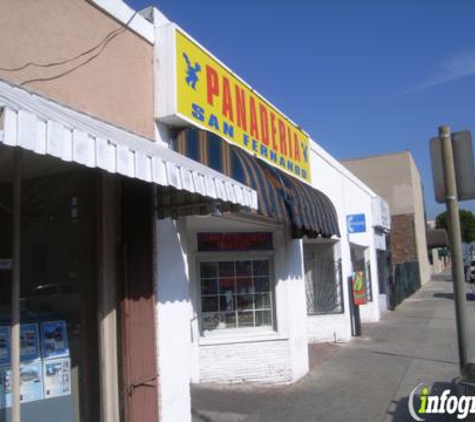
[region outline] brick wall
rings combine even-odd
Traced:
[[[401,214],[391,216],[391,232],[390,239],[393,264],[402,263],[408,261],[417,261],[418,259],[416,241],[415,235],[414,216],[413,214]]]
[[[238,343],[214,345],[200,345],[199,352],[200,382],[254,382],[277,383],[292,383],[292,370],[289,340],[278,340],[276,341],[251,341],[244,343]]]

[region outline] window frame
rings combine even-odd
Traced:
[[[196,302],[196,315],[200,340],[223,338],[240,338],[244,336],[249,336],[270,335],[274,336],[278,334],[277,315],[276,287],[274,251],[247,251],[245,252],[197,252],[195,255],[195,265],[196,292],[195,296]],[[207,330],[203,330],[202,325],[201,285],[200,266],[201,262],[246,261],[265,260],[269,260],[269,275],[271,299],[270,303],[272,323],[268,326],[255,327],[242,327]]]

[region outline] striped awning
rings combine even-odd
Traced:
[[[37,154],[53,156],[67,162],[78,163],[90,168],[97,168],[113,173],[160,185],[164,197],[159,199],[159,217],[187,215],[192,212],[207,213],[213,209],[235,211],[240,208],[253,209],[257,208],[257,194],[250,187],[186,157],[154,141],[109,124],[21,88],[0,80],[0,143],[14,147],[21,147]]]
[[[253,188],[257,192],[258,202],[258,213],[264,216],[275,219],[279,222],[286,224],[291,224],[291,219],[284,200],[285,194],[281,180],[276,173],[272,171],[271,167],[237,147],[231,146],[230,149],[231,157],[238,160],[233,163],[240,162],[242,169],[240,180],[248,186]]]
[[[277,169],[272,167],[272,170],[279,173],[285,187],[288,206],[291,214],[294,236],[299,237],[306,236],[312,238],[319,236],[328,238],[334,235],[339,237],[340,235],[336,210],[330,199],[320,191]]]
[[[181,153],[190,155],[205,164],[219,169],[229,176],[243,183],[258,192],[258,205],[257,212],[261,215],[274,219],[281,223],[291,226],[294,239],[306,236],[312,238],[319,236],[327,238],[340,235],[336,210],[330,199],[324,194],[306,183],[302,182],[245,151],[239,147],[228,143],[213,133],[189,128],[181,131],[176,138],[176,147]],[[220,151],[212,151],[215,146],[219,146]],[[208,157],[214,157],[214,161]]]

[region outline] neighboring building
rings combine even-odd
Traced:
[[[427,234],[426,232],[428,250],[429,252],[429,260],[432,274],[437,274],[445,270],[449,264],[450,260],[447,249],[448,245],[448,237],[445,229],[436,229],[436,220],[427,220],[426,224],[427,228]],[[464,259],[468,256],[465,252]]]
[[[389,221],[382,222],[380,213],[372,205],[381,200],[376,194],[349,171],[339,162],[316,143],[311,147],[312,181],[313,185],[330,197],[335,205],[339,215],[339,220],[343,235],[341,241],[333,245],[333,255],[336,263],[340,262],[342,266],[339,274],[342,279],[343,301],[339,302],[333,308],[329,306],[328,298],[335,297],[329,289],[330,285],[324,283],[325,289],[320,288],[321,293],[327,298],[322,310],[315,312],[309,306],[309,315],[307,324],[309,340],[313,342],[330,341],[348,341],[352,334],[352,325],[347,323],[351,316],[351,307],[348,286],[348,279],[357,270],[363,270],[365,275],[368,304],[360,306],[362,320],[366,322],[374,322],[380,319],[380,311],[386,309],[386,297],[383,298],[384,307],[380,305],[379,295],[385,292],[380,289],[379,282],[377,255],[377,249],[382,242],[385,246],[385,234],[381,243],[379,227],[384,227],[385,232],[390,230]],[[349,227],[349,219],[355,216],[364,216],[364,224],[356,229]],[[320,244],[314,254],[314,259],[321,260],[328,259],[321,249],[325,246]],[[306,239],[304,244],[307,249],[314,248],[321,242]],[[314,270],[312,274],[318,274],[320,279],[325,276],[321,269],[319,273]],[[312,290],[306,292],[312,297]],[[342,307],[344,311],[338,312]]]
[[[430,267],[428,258],[423,190],[419,171],[410,152],[406,151],[398,153],[374,156],[357,159],[346,160],[342,163],[352,172],[389,203],[391,218],[391,229],[390,246],[392,258],[395,269],[396,294],[400,297],[413,292],[430,278]]]

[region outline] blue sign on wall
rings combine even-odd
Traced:
[[[362,233],[366,232],[366,227],[365,214],[354,214],[352,215],[348,215],[347,217],[347,221],[348,231],[350,234],[355,233]]]

